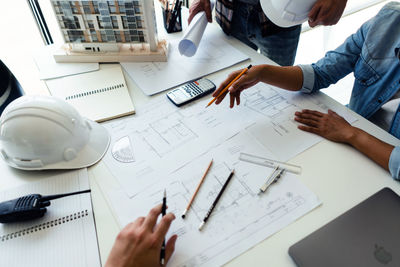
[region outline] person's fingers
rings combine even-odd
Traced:
[[[152,231],[157,221],[158,216],[161,214],[162,208],[162,204],[159,204],[151,209],[148,214],[143,223],[144,227]]]
[[[308,14],[308,16],[309,20],[314,21],[317,17],[320,9],[320,5],[318,3],[318,2],[314,4],[312,8]]]
[[[343,118],[339,115],[334,111],[329,109],[328,112],[328,114],[338,118]]]
[[[298,112],[295,112],[295,115],[297,118],[306,119],[312,120],[318,122],[322,117],[323,116],[319,116],[311,113]]]
[[[244,89],[246,89],[257,83],[257,80],[256,80],[252,77],[249,75],[245,74],[243,75],[233,83],[229,89],[230,93],[233,93],[241,91]]]
[[[308,126],[315,127],[313,128],[317,128],[319,127],[319,123],[316,121],[312,119],[307,119],[299,117],[294,117],[295,121],[299,122]]]
[[[321,7],[317,2],[313,7],[309,13],[308,16],[308,22],[310,27],[314,27],[318,25],[317,22],[318,24],[317,18],[318,18]]]
[[[208,22],[210,22],[211,24],[212,20],[212,14],[211,10],[210,1],[205,1],[204,6],[204,8]]]
[[[229,92],[230,91],[226,91],[220,96],[219,96],[215,102],[216,105],[217,103],[217,105],[221,103],[225,97]]]
[[[299,125],[298,128],[299,129],[303,131],[304,131],[312,133],[319,135],[320,135],[318,130],[317,128],[301,125]]]
[[[240,105],[240,90],[235,97],[236,99],[236,105]]]
[[[240,69],[239,71],[235,71],[229,74],[227,78],[221,83],[216,91],[215,90],[212,96],[214,97],[218,96],[221,91],[226,88],[226,86],[240,73]]]
[[[233,108],[234,106],[235,98],[234,94],[230,93],[232,94],[228,94],[230,95],[230,108]]]
[[[145,219],[145,217],[139,217],[132,223],[132,227],[136,227],[134,228],[141,226],[143,223]]]
[[[177,235],[172,235],[168,241],[167,241],[165,249],[165,264],[166,266],[173,253],[175,249],[175,244],[178,237]]]
[[[314,110],[305,109],[301,111],[303,114],[311,114],[319,117],[323,117],[324,115],[325,114],[318,111]]]
[[[175,215],[171,213],[169,213],[162,217],[162,218],[160,222],[156,227],[154,233],[155,234],[157,239],[160,243],[160,246],[163,241],[168,230],[172,222],[175,218]]]
[[[188,26],[196,14],[203,10],[200,4],[198,3],[193,3],[190,9],[189,10],[188,24]]]

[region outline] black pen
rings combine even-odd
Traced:
[[[234,174],[234,170],[232,170],[232,171],[224,184],[216,198],[207,213],[199,227],[199,231],[201,231],[204,225],[207,221],[218,202],[223,193]]]
[[[165,258],[165,239],[164,239],[161,250],[160,255],[160,262],[162,266],[164,266]],[[166,214],[166,190],[164,189],[163,203],[162,206],[162,216],[165,216]]]

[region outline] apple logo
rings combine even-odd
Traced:
[[[392,261],[392,257],[391,253],[385,250],[384,247],[380,246],[379,247],[376,243],[375,245],[375,249],[374,254],[375,259],[379,262],[386,265],[387,264]]]

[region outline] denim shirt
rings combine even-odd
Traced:
[[[355,79],[349,104],[349,108],[368,119],[385,103],[392,98],[395,93],[400,90],[400,64],[399,59],[396,54],[396,48],[400,47],[400,2],[390,2],[384,6],[376,16],[363,24],[357,32],[346,39],[344,43],[335,50],[327,53],[324,58],[313,64],[309,65],[299,65],[303,72],[303,85],[302,92],[311,93],[335,83],[353,71]],[[390,155],[389,168],[392,176],[396,179],[400,179],[400,147],[396,146]],[[400,109],[398,107],[389,130],[391,134],[400,139]]]

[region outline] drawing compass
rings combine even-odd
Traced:
[[[278,166],[277,165],[271,174],[268,178],[266,182],[260,187],[259,195],[265,192],[270,186],[278,181],[281,177],[285,170],[286,169],[281,168]]]

